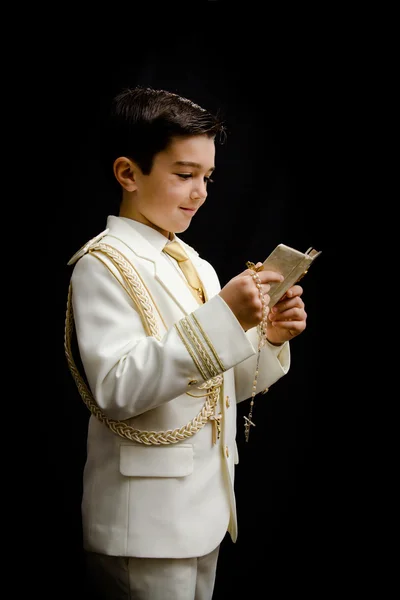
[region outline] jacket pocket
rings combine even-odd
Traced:
[[[193,446],[188,445],[170,446],[154,446],[120,445],[120,473],[125,476],[138,477],[184,477],[193,473]]]

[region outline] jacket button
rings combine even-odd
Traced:
[[[227,459],[229,456],[229,449],[227,445],[225,448],[225,452]]]
[[[195,380],[190,380],[188,384],[190,386],[194,385],[198,383],[198,380],[197,380],[193,379]]]
[[[226,396],[226,408],[229,408],[230,407],[230,403],[229,396]]]

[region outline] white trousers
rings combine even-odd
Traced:
[[[90,593],[90,600],[212,600],[219,550],[219,545],[214,551],[202,557],[183,559],[168,559],[146,558],[118,557],[86,552],[87,579]]]

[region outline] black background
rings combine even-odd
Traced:
[[[227,143],[217,147],[216,170],[206,203],[182,237],[216,267],[222,286],[245,267],[246,260],[262,261],[280,241],[304,251],[311,246],[323,251],[303,282],[308,329],[291,344],[292,364],[289,374],[255,402],[254,418],[257,424],[247,445],[243,438],[243,416],[248,410],[248,402],[238,405],[238,442],[240,461],[235,474],[240,537],[235,545],[227,537],[222,544],[214,600],[247,591],[251,597],[288,597],[298,592],[320,598],[340,588],[342,580],[351,570],[348,558],[353,548],[352,511],[343,454],[346,392],[342,388],[338,399],[338,380],[343,369],[343,345],[340,336],[340,313],[335,305],[333,284],[346,237],[344,214],[351,201],[346,182],[352,167],[348,157],[353,134],[348,125],[352,72],[349,55],[343,56],[341,42],[329,31],[329,44],[324,29],[312,35],[273,34],[274,27],[252,17],[251,24],[239,15],[229,24],[215,3],[200,23],[194,20],[189,27],[171,16],[154,28],[148,20],[118,42],[103,32],[70,30],[69,38],[53,36],[52,65],[43,64],[47,85],[47,128],[50,134],[44,186],[48,192],[47,240],[51,251],[42,275],[42,340],[47,360],[41,393],[41,428],[44,440],[41,533],[47,556],[40,586],[41,597],[67,597],[83,595],[80,514],[81,475],[85,458],[85,438],[88,416],[65,362],[63,343],[65,311],[70,270],[66,263],[75,251],[105,227],[107,214],[117,214],[103,174],[96,163],[96,125],[113,95],[123,87],[139,84],[162,87],[186,96],[213,111],[222,109],[228,129]]]

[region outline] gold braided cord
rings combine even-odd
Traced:
[[[124,421],[115,420],[107,417],[97,404],[91,392],[80,374],[73,358],[71,344],[74,327],[74,323],[72,303],[72,284],[70,283],[68,292],[64,342],[65,353],[68,365],[82,399],[87,407],[94,416],[114,433],[128,440],[147,445],[167,445],[177,443],[192,436],[205,426],[214,413],[222,387],[223,375],[218,375],[200,385],[198,389],[205,390],[204,394],[198,397],[207,397],[201,410],[195,418],[183,427],[165,431],[148,431],[135,429]],[[104,244],[98,244],[89,249],[92,253],[97,250],[108,256],[123,278],[123,286],[139,311],[145,330],[148,334],[160,339],[160,335],[148,292],[135,272],[132,266],[122,254],[111,246]]]
[[[107,255],[112,263],[122,276],[127,291],[129,296],[137,308],[141,317],[142,322],[147,334],[152,336],[159,340],[161,339],[154,314],[150,299],[149,294],[138,275],[133,269],[132,265],[120,251],[116,250],[113,246],[102,243],[90,247],[89,252],[92,253],[99,251]]]

